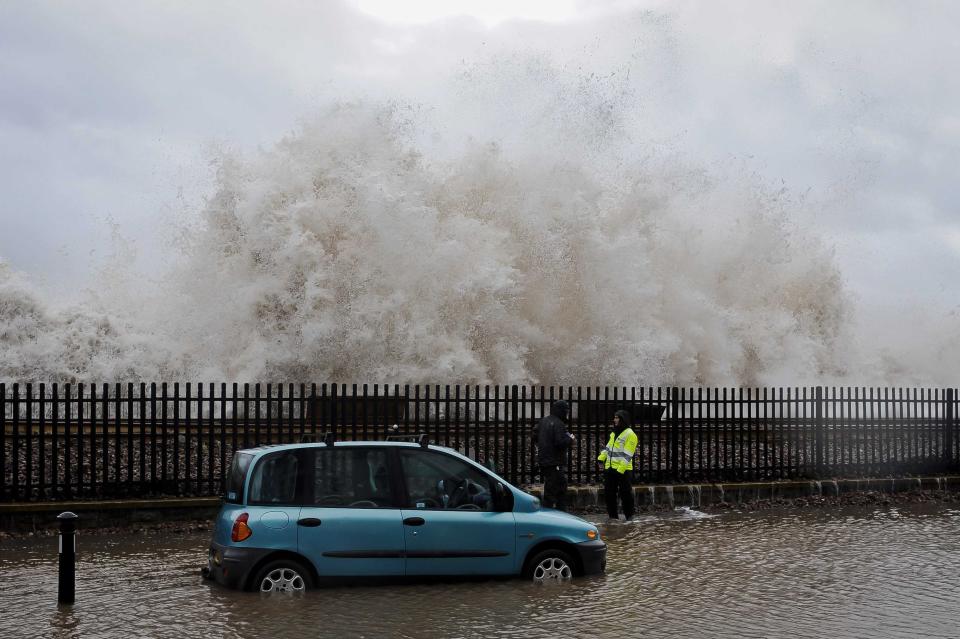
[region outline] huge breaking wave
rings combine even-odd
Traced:
[[[123,274],[123,264],[103,269],[104,291],[81,304],[62,309],[43,299],[25,277],[0,264],[0,378],[31,380],[102,380],[171,379],[606,384],[724,384],[789,383],[844,374],[843,336],[849,325],[847,295],[829,246],[791,221],[791,209],[801,205],[744,172],[709,171],[674,158],[651,158],[629,147],[622,123],[600,98],[539,118],[522,147],[505,138],[466,136],[430,124],[431,112],[395,104],[360,102],[333,105],[270,148],[250,156],[224,152],[218,159],[216,185],[199,218],[181,228],[180,252],[167,274],[151,285]]]

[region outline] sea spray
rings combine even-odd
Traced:
[[[587,147],[577,123],[596,127],[589,109],[567,105],[560,126],[523,146],[473,137],[445,141],[447,153],[430,155],[438,132],[394,105],[351,103],[332,106],[271,147],[252,156],[225,154],[219,158],[216,184],[199,219],[191,224],[170,270],[157,282],[135,283],[111,299],[110,281],[97,299],[63,310],[33,293],[30,285],[8,268],[0,269],[0,379],[51,380],[221,379],[513,383],[776,383],[844,373],[839,339],[847,323],[843,283],[825,244],[790,224],[777,194],[743,176],[732,179],[660,160],[649,163],[610,139],[607,155]]]

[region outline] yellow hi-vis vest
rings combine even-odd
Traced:
[[[638,437],[631,428],[627,428],[618,436],[612,431],[607,446],[599,453],[598,461],[604,461],[604,469],[612,468],[622,474],[633,468],[632,460],[638,443]]]

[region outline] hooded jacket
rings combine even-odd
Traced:
[[[614,414],[621,419],[620,420],[619,431],[615,433],[618,436],[623,433],[626,429],[632,428],[632,421],[629,413],[625,410],[617,410]]]
[[[622,475],[633,468],[632,460],[638,444],[638,438],[632,427],[629,413],[623,410],[618,410],[614,415],[621,419],[617,430],[611,431],[607,445],[601,451],[597,459],[603,463],[605,470],[614,470]]]
[[[542,418],[534,428],[533,439],[537,446],[538,454],[538,464],[542,466],[560,466],[566,463],[566,450],[571,443],[565,420],[568,412],[568,403],[562,400],[552,402],[550,415]]]

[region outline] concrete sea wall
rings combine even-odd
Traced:
[[[960,476],[869,479],[807,480],[702,484],[646,485],[634,485],[634,497],[638,508],[675,507],[687,506],[693,508],[709,507],[724,504],[739,504],[762,500],[781,500],[812,497],[837,497],[847,494],[872,492],[893,494],[914,491],[941,491],[960,492]],[[575,486],[568,489],[568,506],[574,509],[604,508],[605,498],[603,488],[595,486]],[[527,490],[532,494],[542,497],[542,485],[536,485]]]
[[[655,509],[687,506],[693,508],[740,504],[763,500],[784,500],[815,497],[826,498],[858,493],[904,493],[914,491],[939,491],[960,492],[960,476],[950,476],[872,479],[848,479],[813,481],[748,482],[713,484],[639,485],[633,488],[638,509]],[[0,503],[0,532],[14,534],[51,531],[56,528],[56,516],[63,511],[72,511],[80,515],[79,530],[163,525],[167,522],[213,519],[221,503],[218,497],[168,499],[21,503]],[[604,490],[596,486],[575,486],[568,489],[568,507],[575,510],[604,509]],[[527,488],[531,494],[542,496],[542,485],[535,485]]]
[[[222,502],[219,497],[200,498],[185,498],[130,500],[51,502],[25,503],[0,503],[0,530],[7,533],[40,532],[57,528],[56,515],[69,510],[79,515],[78,530],[120,527],[151,526],[173,521],[200,520],[213,520]]]

